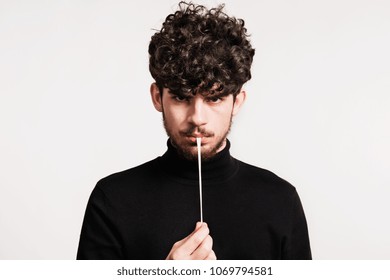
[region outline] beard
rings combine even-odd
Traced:
[[[219,151],[221,147],[225,144],[226,138],[230,131],[232,123],[232,119],[233,115],[230,116],[229,124],[225,131],[219,136],[210,131],[205,130],[203,127],[191,126],[187,129],[183,131],[179,131],[178,134],[174,134],[167,121],[163,111],[163,124],[166,132],[172,144],[176,149],[179,155],[188,160],[193,161],[198,161],[197,143],[188,142],[184,137],[191,135],[195,132],[200,133],[206,137],[213,137],[214,143],[209,143],[209,147],[207,148],[203,146],[201,149],[201,157],[202,161],[207,161],[213,158]]]

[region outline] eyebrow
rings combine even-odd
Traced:
[[[213,91],[215,92],[200,93],[199,94],[203,96],[205,98],[211,98],[209,97],[218,98],[222,98],[227,96],[231,94],[232,93],[221,92]],[[175,93],[168,89],[168,94],[172,95],[170,96],[175,96],[186,97],[186,98],[190,97],[194,97],[194,96],[199,93],[194,94],[192,93],[194,92],[183,92]]]

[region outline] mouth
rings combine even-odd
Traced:
[[[204,145],[209,143],[212,139],[214,135],[213,133],[205,131],[194,129],[190,129],[192,130],[182,131],[181,130],[180,135],[192,146],[196,146],[197,144],[197,138],[201,138],[201,145]]]
[[[195,139],[200,138],[201,138],[201,144],[203,145],[208,143],[209,141],[209,137],[207,136],[203,136],[205,135],[201,134],[195,133],[197,134],[186,135],[186,137],[192,144],[196,144],[197,140]]]

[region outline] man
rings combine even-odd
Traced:
[[[255,52],[248,39],[244,21],[227,16],[222,10],[223,6],[208,11],[205,7],[181,2],[177,12],[167,17],[161,30],[152,36],[149,48],[151,74],[155,80],[150,90],[154,107],[162,114],[166,131],[169,137],[167,151],[164,155],[137,167],[111,175],[99,181],[89,200],[83,224],[77,258],[82,259],[302,259],[310,259],[311,255],[305,216],[295,188],[269,171],[246,164],[229,156],[230,141],[226,138],[231,126],[232,117],[238,113],[247,95],[241,86],[251,78],[250,69]],[[196,138],[201,138],[204,223],[198,222],[200,216]]]

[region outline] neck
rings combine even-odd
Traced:
[[[181,156],[180,155],[177,150],[172,144],[170,140],[167,141],[168,149],[164,155],[159,158],[160,168],[168,175],[177,179],[181,179],[189,181],[198,182],[199,177],[198,172],[198,162],[188,160]],[[230,144],[229,140],[225,139],[224,143],[218,151],[216,155],[209,159],[208,161],[202,162],[202,178],[204,182],[224,179],[233,174],[237,167],[237,163],[235,159],[231,157],[229,150],[230,148]]]

